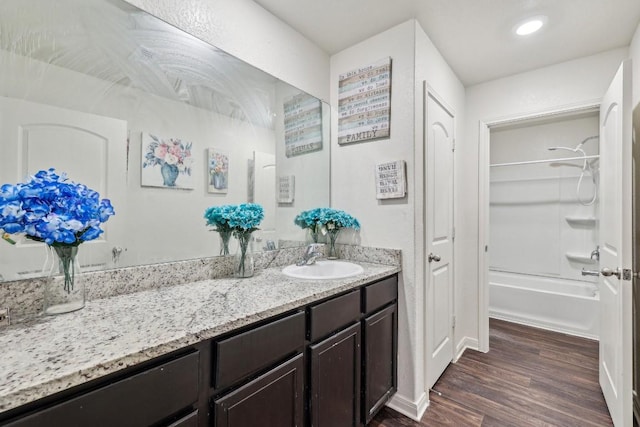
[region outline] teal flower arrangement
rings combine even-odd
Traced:
[[[257,230],[259,225],[264,217],[264,210],[260,204],[246,203],[245,204],[216,206],[208,208],[205,212],[204,216],[207,221],[207,225],[216,227],[214,230],[219,232],[223,241],[223,246],[222,250],[224,250],[224,239],[230,232],[239,242],[239,247],[240,251],[235,273],[237,277],[248,277],[253,275],[253,267],[252,258],[250,265],[247,252],[252,233]],[[228,238],[227,236],[226,253],[228,255]]]
[[[330,246],[328,258],[336,258],[335,244],[338,234],[342,228],[352,228],[356,230],[360,230],[360,224],[357,219],[344,211],[331,208],[317,208],[304,211],[297,215],[293,223],[304,229],[306,228],[310,230],[314,243],[317,243],[320,233],[328,233]]]
[[[214,206],[210,207],[205,210],[204,217],[206,220],[206,225],[214,227],[216,228],[210,231],[215,231],[219,233],[221,242],[220,249],[220,255],[224,256],[229,254],[229,241],[233,231],[229,223],[235,209],[235,205],[222,205],[220,206]]]
[[[293,222],[303,229],[307,228],[310,229],[315,242],[317,243],[317,239],[323,228],[328,231],[344,228],[352,228],[356,230],[360,230],[360,225],[357,219],[344,211],[331,208],[317,208],[304,211],[297,215]]]

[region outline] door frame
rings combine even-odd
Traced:
[[[433,98],[448,114],[452,116],[452,135],[454,151],[452,158],[452,167],[454,171],[452,178],[452,185],[453,189],[452,200],[452,209],[451,213],[453,230],[455,230],[455,222],[456,206],[455,202],[456,194],[455,179],[456,149],[456,127],[457,119],[456,112],[434,88],[425,81],[423,81],[423,110],[422,124],[423,144],[422,161],[426,170],[427,160],[427,106],[429,95]],[[421,250],[422,254],[420,266],[423,278],[423,324],[422,326],[424,335],[423,380],[425,387],[428,382],[428,367],[426,363],[430,343],[426,338],[426,333],[428,325],[428,316],[427,311],[428,305],[426,288],[428,277],[428,273],[429,264],[426,257],[427,252],[428,232],[428,227],[424,226],[422,232],[422,239]],[[456,290],[455,261],[455,250],[456,244],[454,235],[452,242],[451,270],[452,280],[452,316],[457,316],[455,301]],[[422,210],[422,223],[426,224],[428,215],[427,208],[427,198],[426,194],[427,184],[427,174],[425,170],[422,171],[422,187],[423,191]],[[459,355],[456,351],[456,329],[454,324],[451,331],[452,341],[452,362],[456,362]],[[425,393],[429,394],[429,390],[425,388]]]
[[[482,352],[489,352],[489,282],[488,278],[489,264],[489,253],[487,249],[489,244],[490,219],[489,212],[490,146],[490,129],[531,120],[574,115],[582,113],[599,111],[601,98],[594,100],[588,100],[583,102],[535,112],[516,114],[503,117],[479,121],[478,160],[478,255],[478,269],[477,273],[478,281],[478,350]]]

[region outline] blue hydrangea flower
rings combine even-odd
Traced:
[[[97,238],[103,231],[99,226],[116,213],[108,199],[101,199],[98,193],[84,185],[69,181],[65,174],[58,175],[53,168],[46,171],[40,171],[34,175],[25,183],[0,185],[0,230],[9,234],[24,233],[28,238],[55,246],[62,245],[78,245],[83,242]]]

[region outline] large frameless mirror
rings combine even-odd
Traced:
[[[329,107],[325,103],[121,0],[3,0],[0,4],[0,170],[0,184],[23,182],[38,171],[51,168],[66,173],[70,180],[85,184],[111,201],[117,214],[102,226],[106,232],[96,240],[83,243],[79,260],[85,270],[98,270],[219,255],[220,240],[206,227],[203,212],[209,206],[255,202],[264,206],[265,217],[256,236],[256,250],[271,249],[283,244],[304,240],[304,234],[293,222],[296,214],[305,209],[329,205]],[[44,245],[16,235],[14,245],[0,241],[0,280],[14,280],[41,276],[46,254]]]

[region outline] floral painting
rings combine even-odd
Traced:
[[[194,188],[192,173],[193,160],[192,153],[192,143],[184,141],[178,138],[174,138],[164,139],[153,134],[144,132],[142,144],[142,159],[141,182],[142,186],[149,186],[171,188],[190,189]]]
[[[227,153],[214,148],[208,148],[208,189],[209,193],[227,193],[228,189],[229,165],[229,157]]]

